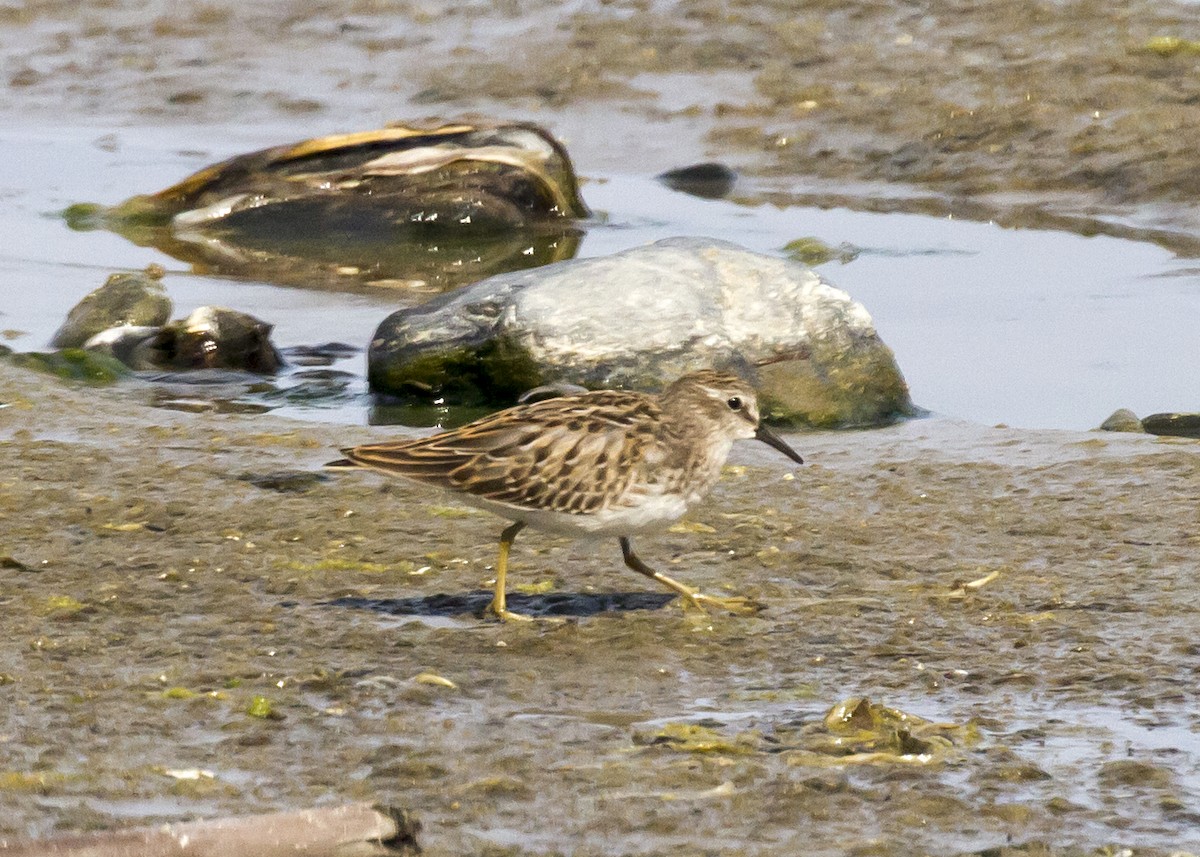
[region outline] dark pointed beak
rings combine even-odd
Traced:
[[[760,424],[757,429],[754,437],[779,451],[794,461],[800,464],[804,463],[802,457],[783,440],[764,425]]]

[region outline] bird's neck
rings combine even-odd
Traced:
[[[690,496],[688,500],[689,504],[707,493],[718,480],[723,466],[732,446],[732,440],[724,435],[713,437],[709,426],[698,420],[685,417],[668,420],[665,426],[665,457],[669,472],[678,474],[679,483],[676,488],[685,490]]]

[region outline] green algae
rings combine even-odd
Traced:
[[[53,788],[60,785],[66,781],[67,777],[60,773],[49,771],[0,771],[0,791],[17,792],[49,793]]]
[[[40,611],[44,614],[71,615],[87,609],[87,605],[70,595],[55,595],[47,598],[41,606]]]
[[[69,348],[54,352],[16,352],[8,356],[9,361],[17,366],[53,375],[61,380],[81,382],[96,386],[110,385],[131,374],[130,369],[114,357],[77,348]]]
[[[261,695],[254,695],[246,709],[246,713],[252,717],[262,719],[281,719],[283,715],[276,711],[271,700],[265,696]]]
[[[834,247],[816,237],[808,236],[793,240],[784,245],[783,250],[790,259],[812,267],[816,267],[832,261],[838,261],[845,264],[857,257],[858,251],[846,245]]]
[[[740,733],[733,736],[728,736],[713,728],[695,723],[668,723],[653,731],[635,732],[633,738],[635,744],[646,746],[658,746],[684,753],[745,755],[759,752],[761,745],[761,736],[753,732]]]
[[[1176,36],[1160,35],[1146,40],[1141,47],[1142,51],[1154,54],[1164,58],[1184,54],[1200,54],[1200,41],[1181,38]]]

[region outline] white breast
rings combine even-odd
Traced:
[[[609,537],[628,536],[644,531],[661,529],[682,516],[687,511],[687,503],[682,496],[657,494],[641,496],[637,502],[606,509],[590,514],[574,514],[518,507],[468,495],[454,494],[456,499],[513,521],[522,521],[532,528],[547,532],[575,537]]]

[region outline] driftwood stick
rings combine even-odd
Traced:
[[[186,857],[296,857],[378,857],[421,853],[415,837],[420,825],[407,811],[365,803],[235,818],[228,818],[34,839],[0,839],[1,857]]]

